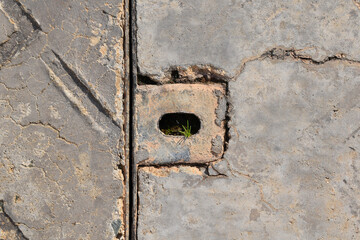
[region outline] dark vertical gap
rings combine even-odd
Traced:
[[[229,100],[230,96],[229,86],[229,82],[226,82],[225,84],[225,88],[226,106],[225,122],[224,126],[225,130],[224,143],[223,150],[223,154],[221,158],[224,158],[225,152],[227,151],[230,138],[230,128],[229,124],[230,118],[230,114],[231,108]]]
[[[131,201],[130,190],[131,181],[130,176],[130,139],[130,122],[131,116],[129,116],[130,102],[130,74],[130,48],[129,50],[130,42],[130,37],[129,28],[130,23],[129,0],[125,0],[124,3],[125,24],[123,26],[124,36],[123,43],[125,66],[125,76],[123,80],[124,84],[124,88],[123,105],[124,105],[123,114],[125,120],[123,130],[125,133],[125,159],[124,157],[125,165],[121,168],[125,176],[125,202],[124,206],[125,216],[124,221],[125,231],[125,235],[124,240],[130,240],[130,217],[131,213],[130,204]],[[122,236],[117,236],[118,240],[122,238]]]
[[[37,21],[31,14],[24,6],[24,5],[21,4],[19,0],[15,0],[15,2],[21,10],[23,15],[29,20],[32,25],[34,30],[38,30],[42,31],[42,29],[40,25]]]
[[[135,106],[135,91],[137,79],[137,71],[136,48],[136,7],[135,9],[136,0],[129,0],[129,35],[130,39],[129,44],[129,58],[130,64],[129,68],[130,72],[130,92],[129,90],[130,95],[129,100],[130,104],[129,113],[129,160],[129,180],[130,178],[129,191],[130,198],[129,205],[130,212],[129,219],[129,240],[136,240],[137,238],[136,232],[137,226],[137,168],[135,159],[134,154],[134,149],[135,133],[134,129],[135,121],[134,110]]]

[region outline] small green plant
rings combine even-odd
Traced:
[[[179,132],[181,131],[181,127],[179,126],[173,126],[166,128],[162,129],[162,132],[166,135],[183,135]]]
[[[162,130],[165,134],[166,135],[171,135],[172,133],[171,129],[162,129]]]
[[[184,130],[185,131],[180,131],[182,130],[178,131],[183,135],[186,137],[184,138],[189,138],[191,135],[191,126],[189,126],[189,121],[187,121],[187,125],[186,128],[183,124],[182,127]]]

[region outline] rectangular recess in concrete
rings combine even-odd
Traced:
[[[226,107],[225,88],[225,84],[169,84],[165,85],[146,85],[138,86],[136,94],[136,128],[135,158],[138,164],[160,164],[183,163],[206,163],[221,158],[224,150],[224,139],[225,131],[224,124]],[[201,122],[200,130],[195,134],[188,138],[181,136],[169,136],[160,131],[159,126],[159,120],[164,114],[177,112],[186,113],[191,113],[197,116]]]

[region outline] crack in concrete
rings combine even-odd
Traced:
[[[18,5],[22,12],[25,17],[26,15],[26,17],[31,23],[34,29],[34,30],[38,30],[42,31],[42,29],[40,25],[37,21],[27,9],[21,4],[19,0],[14,0],[17,5]]]
[[[26,88],[28,87],[26,86],[25,85],[19,88],[14,88],[7,86],[4,82],[0,82],[0,84],[4,86],[4,88],[8,91],[13,91],[22,90]]]
[[[49,74],[50,79],[52,80],[59,89],[64,95],[80,112],[88,121],[92,127],[96,130],[101,133],[105,133],[107,131],[101,127],[93,118],[88,112],[87,110],[79,99],[74,95],[54,72],[46,62],[41,58],[41,60],[47,69]]]
[[[196,168],[202,172],[208,177],[213,177],[222,176],[226,177],[228,176],[222,173],[221,173],[214,168],[213,167],[211,164],[213,161],[212,162],[204,163],[176,163],[158,164],[154,164],[138,165],[138,170],[141,168],[148,168],[150,167],[158,169],[180,167],[191,167]],[[213,175],[211,172],[210,168],[214,170],[217,174]],[[215,160],[215,161],[219,161],[220,160]]]
[[[230,172],[234,177],[239,177],[239,176],[247,179],[252,182],[258,187],[260,195],[260,200],[271,209],[275,211],[277,211],[280,209],[275,208],[271,203],[266,200],[263,191],[263,187],[261,183],[253,178],[250,174],[246,174],[239,171],[231,168],[230,164],[227,159],[226,161]]]
[[[305,64],[322,65],[328,62],[335,61],[342,61],[353,64],[360,64],[360,61],[347,58],[345,53],[340,53],[325,57],[324,59],[319,61],[314,59],[309,55],[304,55],[300,53],[305,49],[284,48],[282,47],[275,47],[257,56],[253,56],[249,58],[243,60],[240,65],[233,78],[235,81],[243,71],[247,63],[259,60],[263,60],[268,58],[270,59],[283,60],[290,59],[302,61]]]
[[[78,144],[65,138],[66,137],[61,136],[61,130],[58,129],[49,123],[43,123],[42,121],[39,121],[35,122],[30,122],[27,124],[23,125],[19,123],[17,124],[19,125],[23,128],[36,125],[46,127],[51,129],[57,133],[57,138],[67,143],[67,144],[71,144],[76,146],[77,148],[78,146]]]
[[[348,59],[345,54],[341,53],[340,53],[330,56],[325,57],[324,59],[320,61],[314,60],[311,56],[299,54],[302,50],[303,49],[298,50],[290,48],[291,49],[281,48],[274,48],[269,51],[266,52],[261,55],[261,58],[265,59],[266,58],[285,60],[288,56],[294,59],[303,61],[304,63],[317,65],[321,65],[326,63],[330,61],[345,61],[351,63],[360,63],[360,61]]]
[[[0,70],[6,65],[10,62],[12,57],[25,46],[34,39],[35,39],[39,32],[42,31],[40,25],[18,0],[14,0],[6,2],[7,5],[1,4],[0,9],[14,26],[14,32],[10,35],[9,39],[4,42],[0,44]],[[25,16],[27,20],[22,20],[21,16]],[[20,22],[15,21],[16,17],[20,19]],[[12,16],[7,12],[10,11]],[[29,28],[33,28],[31,32]],[[28,25],[31,24],[31,27]]]
[[[123,214],[123,231],[119,230],[119,232],[116,237],[118,239],[129,239],[130,231],[130,218],[131,212],[130,207],[130,203],[131,199],[130,192],[131,179],[130,172],[131,166],[130,158],[131,152],[130,145],[130,134],[131,116],[129,116],[130,112],[131,93],[129,68],[128,45],[129,45],[128,38],[128,32],[126,29],[124,38],[122,44],[123,44],[124,58],[124,72],[125,74],[123,78],[120,78],[120,76],[116,75],[117,80],[122,82],[122,111],[121,113],[123,121],[122,126],[122,131],[123,133],[120,140],[118,142],[118,148],[122,148],[119,161],[118,168],[122,173],[124,178],[123,182],[125,187],[123,189],[123,196],[124,194],[122,210]],[[128,26],[127,18],[124,18],[122,23]],[[120,92],[120,86],[116,86],[117,92],[117,96]],[[122,26],[122,30],[127,27]],[[117,111],[119,111],[120,107],[117,107]],[[123,4],[128,4],[127,2]],[[123,5],[124,10],[125,5]]]
[[[63,68],[69,75],[75,84],[85,93],[92,103],[96,106],[99,111],[112,120],[112,121],[117,127],[121,128],[121,122],[120,120],[116,118],[116,114],[111,111],[108,107],[106,100],[104,100],[88,82],[84,80],[84,78],[73,70],[70,67],[56,52],[52,51],[61,64]]]
[[[19,226],[21,224],[19,224],[12,220],[12,219],[7,213],[5,210],[4,205],[4,201],[0,199],[0,226],[2,231],[0,231],[0,238],[5,237],[4,239],[21,240],[29,240],[23,233],[20,229]],[[7,234],[8,230],[10,232],[16,232],[14,233]]]
[[[8,39],[0,43],[0,49],[2,47],[14,37],[14,35],[18,34],[18,31],[15,31],[11,33],[8,37]]]
[[[300,53],[305,49],[299,49],[279,47],[275,47],[256,56],[252,56],[243,60],[240,64],[237,71],[233,77],[228,76],[225,71],[208,64],[208,65],[197,64],[186,67],[178,66],[171,66],[168,70],[164,71],[165,77],[157,81],[152,78],[156,75],[142,74],[138,74],[137,79],[139,85],[157,85],[181,83],[185,83],[189,84],[194,83],[228,83],[229,81],[237,79],[244,69],[246,64],[253,61],[262,60],[269,58],[271,59],[282,60],[289,59],[299,60],[306,64],[321,65],[331,61],[343,61],[354,64],[360,64],[360,60],[355,60],[347,58],[345,53],[340,53],[325,57],[323,60],[315,60],[309,55],[304,55]],[[360,6],[360,2],[356,3]],[[138,73],[141,73],[138,68]],[[359,0],[352,0],[357,1]]]
[[[124,115],[127,108],[122,109],[123,113],[119,114],[114,113],[109,109],[108,104],[102,96],[97,93],[95,89],[77,73],[72,69],[69,66],[58,54],[51,50],[60,62],[62,67],[69,75],[75,83],[86,95],[99,111],[111,120],[114,125],[120,128],[126,126],[126,122],[122,121],[121,117]],[[14,25],[17,32],[12,33],[13,41],[19,35],[24,35],[24,41],[21,46],[18,43],[14,45],[14,43],[8,40],[0,45],[0,52],[3,52],[3,46],[8,47],[13,47],[11,54],[4,61],[0,61],[0,71],[3,66],[6,67],[3,63],[11,63],[11,59],[15,54],[21,50],[22,46],[27,45],[34,40],[40,31],[43,32],[42,28],[40,24],[26,7],[18,0],[13,0],[26,18],[31,24],[34,30],[30,34],[25,36],[23,32],[19,32],[18,26],[15,22],[11,21]],[[100,132],[104,133],[105,131],[89,114],[83,105],[80,99],[77,99],[66,86],[45,61],[40,56],[39,58],[47,68],[50,78],[55,84],[55,85],[65,96],[86,118],[94,128]],[[25,127],[33,125],[41,125],[52,129],[57,132],[57,138],[62,140],[69,144],[72,144],[78,147],[76,143],[68,140],[60,134],[60,130],[49,124],[45,124],[40,121],[36,122],[31,122],[28,124],[19,126]],[[118,99],[120,91],[120,72],[117,76],[117,81],[116,85],[117,89],[116,99]],[[125,177],[126,170],[124,164],[119,169]],[[129,99],[124,90],[123,97],[119,99],[121,100]],[[51,180],[57,184],[57,183],[48,177],[43,169],[41,169],[45,177]],[[127,155],[121,154],[120,158],[125,159]],[[20,66],[22,63],[14,65],[8,67]],[[120,231],[117,238],[122,238]],[[125,205],[123,203],[122,211],[125,213],[124,209]],[[38,106],[36,102],[36,110],[39,112]],[[114,16],[104,11],[104,14]],[[126,105],[125,101],[122,105]],[[120,107],[115,110],[121,109]],[[7,17],[11,17],[8,14]],[[41,51],[42,53],[45,47]]]
[[[178,66],[171,66],[168,70],[164,71],[165,77],[157,81],[153,79],[154,75],[144,74],[138,74],[137,79],[139,85],[155,85],[172,84],[181,83],[185,84],[200,83],[210,83],[208,84],[217,83],[221,83],[223,84],[228,82],[231,78],[227,75],[225,71],[219,68],[217,68],[211,65],[204,65],[199,64],[195,65],[191,65],[186,67]]]
[[[355,138],[355,136],[360,130],[360,126],[351,133],[349,135],[345,140],[344,143],[345,143],[349,140],[350,140],[351,137]]]
[[[13,20],[13,19],[7,12],[3,7],[3,3],[1,1],[0,4],[0,9],[4,14],[10,23],[13,24],[14,28],[15,31],[12,34],[15,32],[17,32],[19,28],[16,22],[16,21]],[[1,43],[0,46],[2,45]],[[10,36],[9,38],[11,38]]]
[[[226,174],[222,173],[215,168],[212,164],[209,164],[206,169],[205,172],[205,174],[209,177],[229,177]],[[212,172],[214,171],[215,173]]]
[[[48,175],[43,167],[34,166],[34,165],[29,166],[24,164],[20,164],[21,167],[28,169],[33,169],[31,168],[37,169],[41,171],[44,177],[45,178],[54,183],[62,193],[59,195],[62,196],[65,200],[66,202],[70,202],[69,198],[65,195],[62,185],[61,187],[58,182],[50,177]],[[58,166],[55,161],[53,162],[61,172],[62,173],[63,173],[61,169]],[[42,230],[45,228],[37,228],[31,227],[34,229],[38,230]]]

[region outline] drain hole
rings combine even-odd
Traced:
[[[180,75],[178,70],[173,70],[172,69],[171,74],[172,79],[177,79],[181,76]]]
[[[199,118],[195,115],[190,113],[167,113],[169,114],[165,114],[160,118],[159,123],[159,127],[162,132],[166,135],[170,135],[181,136],[189,137],[197,133],[201,127],[201,123]]]

